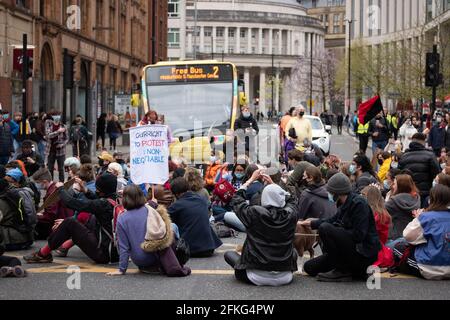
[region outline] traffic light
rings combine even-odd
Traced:
[[[64,50],[63,65],[63,79],[64,89],[72,89],[74,86],[74,58],[68,54],[67,49]]]
[[[27,70],[28,74],[27,73],[27,78],[29,78],[33,77],[33,57],[28,57],[28,66]]]
[[[440,63],[440,55],[437,53],[427,53],[426,56],[426,72],[425,85],[428,87],[432,87],[437,86],[441,83],[442,79],[442,75],[439,73]]]

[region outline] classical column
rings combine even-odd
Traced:
[[[235,36],[236,42],[236,47],[235,52],[236,54],[240,54],[240,27],[237,27],[235,32],[236,32]]]
[[[263,68],[261,68],[260,71],[260,89],[259,93],[260,97],[259,96],[260,102],[259,100],[260,111],[264,113],[266,115],[266,70]]]
[[[248,102],[249,100],[250,102],[250,70],[249,68],[245,68],[244,71],[244,76],[245,90],[245,94]]]
[[[299,41],[299,46],[298,51],[299,49],[299,55],[304,55],[305,50],[304,48],[305,40],[305,36],[304,32],[300,32]]]
[[[212,28],[212,52],[215,53],[217,52],[217,45],[216,47],[217,39],[217,28],[218,27],[214,26]]]
[[[247,54],[252,54],[252,28],[249,27],[247,30]]]
[[[272,54],[273,52],[273,29],[271,29],[273,28],[269,29],[269,54]]]
[[[229,29],[230,28],[226,27],[224,29],[224,46],[223,51],[224,49],[225,54],[228,54],[229,44]]]
[[[310,45],[311,45],[310,41],[311,35],[310,33],[306,33],[306,45],[305,47],[306,51],[305,56],[308,57],[310,56],[310,51],[311,53],[310,47],[311,49]]]
[[[287,35],[286,39],[287,37],[286,50],[287,50],[286,53],[287,55],[291,55],[291,31],[289,30],[288,29],[286,33]]]
[[[204,26],[201,26],[200,29],[200,52],[204,52]]]
[[[281,29],[279,30],[278,31],[278,54],[282,55],[282,41],[283,37],[282,36],[283,34]]]
[[[263,29],[261,28],[259,28],[259,32],[258,47],[258,53],[260,54],[264,53],[262,52],[263,46],[263,42],[262,44],[263,38]]]
[[[280,110],[280,103],[279,105],[280,99],[280,71],[281,70],[277,69],[276,73],[276,77],[275,86],[276,84],[275,93],[275,99],[274,103],[276,112],[279,112]]]

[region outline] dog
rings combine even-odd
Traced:
[[[297,224],[294,243],[294,246],[299,256],[303,257],[305,251],[308,251],[311,259],[315,257],[314,246],[318,240],[318,236],[317,232],[312,230],[311,227]]]

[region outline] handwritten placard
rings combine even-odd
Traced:
[[[142,184],[146,183],[153,184],[164,184],[169,178],[169,170],[168,166],[169,152],[167,137],[168,135],[168,130],[167,126],[161,125],[150,125],[130,128],[130,157],[131,179],[134,184]]]

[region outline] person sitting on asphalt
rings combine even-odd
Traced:
[[[358,155],[354,157],[354,158],[352,163],[349,168],[350,173],[355,176],[356,180],[352,190],[356,193],[360,193],[366,187],[372,184],[377,184],[379,183],[377,175],[374,171],[369,159],[364,155]]]
[[[44,161],[40,155],[34,151],[32,150],[33,142],[30,140],[25,140],[22,144],[22,153],[19,154],[16,158],[16,159],[21,161],[24,163],[27,174],[30,178],[37,170],[44,166]]]
[[[191,253],[191,257],[211,257],[216,249],[222,245],[222,241],[217,236],[211,227],[209,219],[208,201],[202,196],[189,190],[189,186],[187,182],[184,178],[180,177],[171,182],[171,190],[177,200],[167,209],[172,220],[179,228],[180,235],[189,245]]]
[[[122,166],[119,164],[115,162],[108,164],[108,168],[107,172],[111,173],[117,177],[117,191],[118,193],[123,191],[125,187],[129,184],[129,181],[128,181],[124,178]]]
[[[120,215],[117,221],[117,232],[118,246],[120,258],[119,263],[119,270],[107,274],[111,276],[125,275],[127,271],[130,257],[132,262],[144,273],[152,269],[160,269],[163,274],[172,277],[181,277],[188,276],[191,272],[190,268],[180,265],[174,251],[175,236],[170,218],[164,206],[158,206],[156,210],[147,204],[147,200],[139,186],[133,185],[126,187],[123,191],[123,205],[126,211]]]
[[[113,228],[112,224],[114,207],[110,200],[116,201],[117,178],[113,174],[105,173],[96,180],[96,195],[92,194],[85,186],[81,179],[76,180],[82,189],[81,191],[86,194],[87,200],[81,200],[71,197],[65,189],[62,183],[56,183],[57,191],[61,200],[64,205],[71,209],[89,213],[95,216],[96,220],[96,224],[94,232],[77,219],[67,219],[58,222],[48,240],[48,244],[44,247],[28,256],[24,256],[24,260],[28,263],[49,263],[53,262],[52,250],[58,249],[68,240],[72,239],[73,243],[79,247],[86,255],[96,263],[101,264],[113,263],[119,260],[118,254],[112,238],[113,232]]]
[[[6,251],[14,251],[27,249],[34,243],[34,229],[36,224],[35,219],[30,212],[25,212],[25,206],[21,204],[24,200],[18,190],[10,185],[6,179],[0,177],[0,211],[2,214],[2,219],[0,223],[0,235],[2,239],[3,246]]]
[[[335,204],[330,202],[328,198],[328,193],[320,171],[317,167],[307,167],[304,173],[304,179],[307,184],[307,188],[302,193],[298,201],[297,208],[297,220],[305,220],[309,218],[313,218],[326,219],[330,218],[336,214],[337,209]]]
[[[342,173],[338,173],[331,178],[326,186],[329,194],[329,200],[337,204],[338,210],[335,216],[327,220],[309,219],[298,223],[305,226],[310,226],[314,230],[318,230],[319,236],[323,244],[323,255],[308,261],[304,264],[304,271],[311,276],[316,277],[319,281],[330,282],[343,282],[350,281],[354,278],[367,278],[367,268],[377,261],[378,253],[381,248],[380,241],[377,233],[375,221],[372,211],[366,200],[361,196],[352,192],[351,180]]]
[[[290,174],[287,180],[286,184],[289,192],[299,198],[301,194],[306,188],[306,184],[303,179],[304,175],[304,171],[309,167],[315,167],[310,163],[304,160],[304,156],[302,152],[296,149],[292,150],[288,153],[289,162],[289,166],[294,170]]]
[[[68,158],[64,161],[64,169],[67,174],[68,174],[68,178],[67,181],[69,181],[73,179],[78,176],[78,173],[80,169],[81,165],[81,164],[78,158],[72,157]]]
[[[37,213],[36,238],[38,240],[47,240],[51,233],[56,222],[73,216],[74,212],[63,204],[61,200],[55,202],[44,207],[42,211]],[[57,192],[56,182],[53,182],[51,175],[48,169],[42,168],[31,177],[36,184],[38,189],[45,192],[43,200],[45,204],[50,197],[55,197],[54,193]]]
[[[392,161],[392,157],[390,153],[385,151],[380,153],[377,160],[378,160],[379,169],[377,174],[379,181],[383,182],[386,178],[387,172],[390,170]]]
[[[380,190],[374,186],[368,186],[362,190],[362,195],[366,198],[368,203],[371,208],[374,215],[376,225],[376,229],[380,240],[381,247],[382,247],[378,254],[378,259],[373,265],[383,269],[383,271],[387,271],[387,267],[388,268],[392,267],[394,262],[393,257],[393,253],[391,249],[386,246],[388,239],[388,235],[389,229],[392,219],[385,207],[385,202]]]
[[[409,249],[401,251],[396,248],[394,251],[397,261],[404,262],[400,264],[399,271],[430,280],[437,280],[450,279],[450,255],[448,250],[450,229],[450,188],[446,186],[437,184],[430,192],[430,205],[425,211],[421,210],[417,210],[414,215],[414,220],[408,224],[403,233],[406,243],[402,248]]]
[[[5,256],[3,255],[5,251],[5,246],[3,234],[1,228],[3,217],[3,213],[0,209],[0,278],[13,277],[21,278],[27,276],[26,272],[22,266],[20,260],[15,257]]]
[[[406,227],[412,220],[414,211],[420,208],[420,197],[417,189],[411,176],[404,174],[400,174],[395,177],[392,187],[392,193],[389,200],[386,203],[386,208],[391,216],[392,218],[392,223],[389,232],[389,239],[395,242],[402,237],[403,232]],[[387,246],[392,247],[396,244],[391,242]]]
[[[295,209],[295,199],[279,186],[274,184],[269,176],[263,175],[263,179],[269,185],[264,188],[261,198],[261,206],[254,206],[247,204],[245,192],[250,183],[244,184],[234,197],[232,201],[234,211],[247,230],[247,235],[241,256],[236,252],[225,252],[225,261],[234,269],[236,279],[247,284],[262,286],[281,286],[289,284],[293,281],[293,272],[297,271],[297,254],[293,245],[297,219]],[[257,170],[249,181],[260,179],[261,171]]]
[[[399,160],[398,167],[400,170],[409,169],[412,173],[412,177],[420,193],[421,199],[421,207],[423,208],[427,207],[426,199],[429,195],[429,191],[432,187],[433,180],[441,171],[438,161],[433,151],[426,149],[425,145],[426,137],[423,133],[418,133],[413,136],[408,149],[404,153]]]

